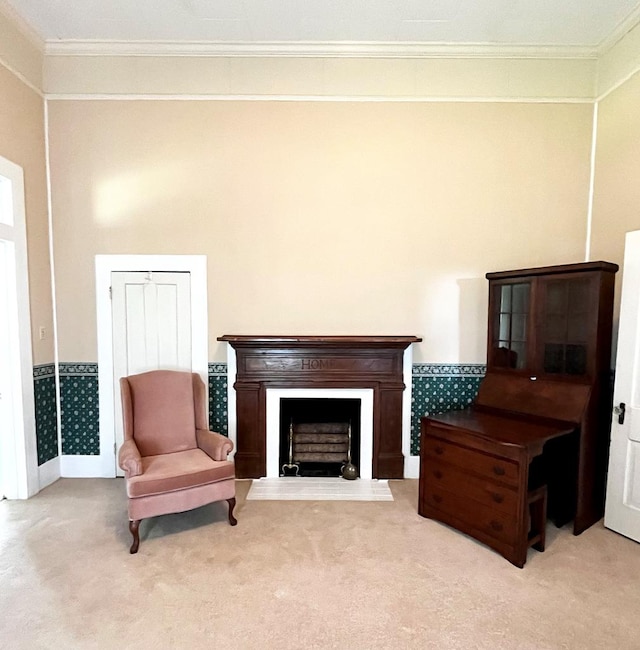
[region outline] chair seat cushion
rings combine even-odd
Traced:
[[[134,498],[148,496],[186,489],[235,478],[235,470],[233,462],[228,460],[220,461],[214,461],[200,449],[196,448],[183,451],[153,456],[142,457],[142,474],[131,478],[127,480],[127,494],[129,498]]]

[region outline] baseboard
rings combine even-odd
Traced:
[[[60,459],[60,473],[62,477],[69,478],[113,478],[114,472],[110,474],[105,474],[104,462],[101,456],[97,455],[63,455]]]
[[[420,462],[420,456],[405,456],[404,467],[404,478],[408,478],[415,479],[419,478]]]
[[[60,464],[60,457],[56,457],[51,459],[38,467],[39,489],[41,490],[52,484],[61,477]]]

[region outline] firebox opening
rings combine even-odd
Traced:
[[[339,476],[350,452],[350,462],[357,467],[360,476],[360,429],[361,399],[309,398],[281,398],[280,403],[280,449],[279,458],[280,476]]]

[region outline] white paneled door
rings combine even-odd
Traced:
[[[622,292],[614,393],[614,411],[612,423],[610,453],[604,526],[640,542],[640,230],[626,234]]]
[[[192,370],[190,274],[186,272],[112,272],[111,277],[115,414],[115,429],[116,445],[118,450],[123,441],[123,432],[119,382],[121,377],[157,369]],[[123,475],[118,467],[118,475]]]
[[[0,156],[0,498],[27,498],[40,490],[36,440],[31,328],[29,305],[29,294],[23,171],[21,167]]]

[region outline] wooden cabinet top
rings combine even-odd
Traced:
[[[498,444],[528,449],[533,456],[541,453],[544,443],[554,438],[562,436],[575,431],[576,427],[574,423],[550,422],[543,422],[521,417],[515,414],[511,415],[489,413],[475,410],[451,411],[450,412],[425,418],[423,420],[447,428],[451,432],[448,439],[455,437],[455,431],[462,431],[493,444]]]
[[[601,271],[615,273],[619,270],[618,264],[604,261],[595,261],[593,262],[587,262],[532,268],[487,273],[485,277],[490,280],[497,280],[522,277],[537,276],[556,274],[564,274],[593,271]]]

